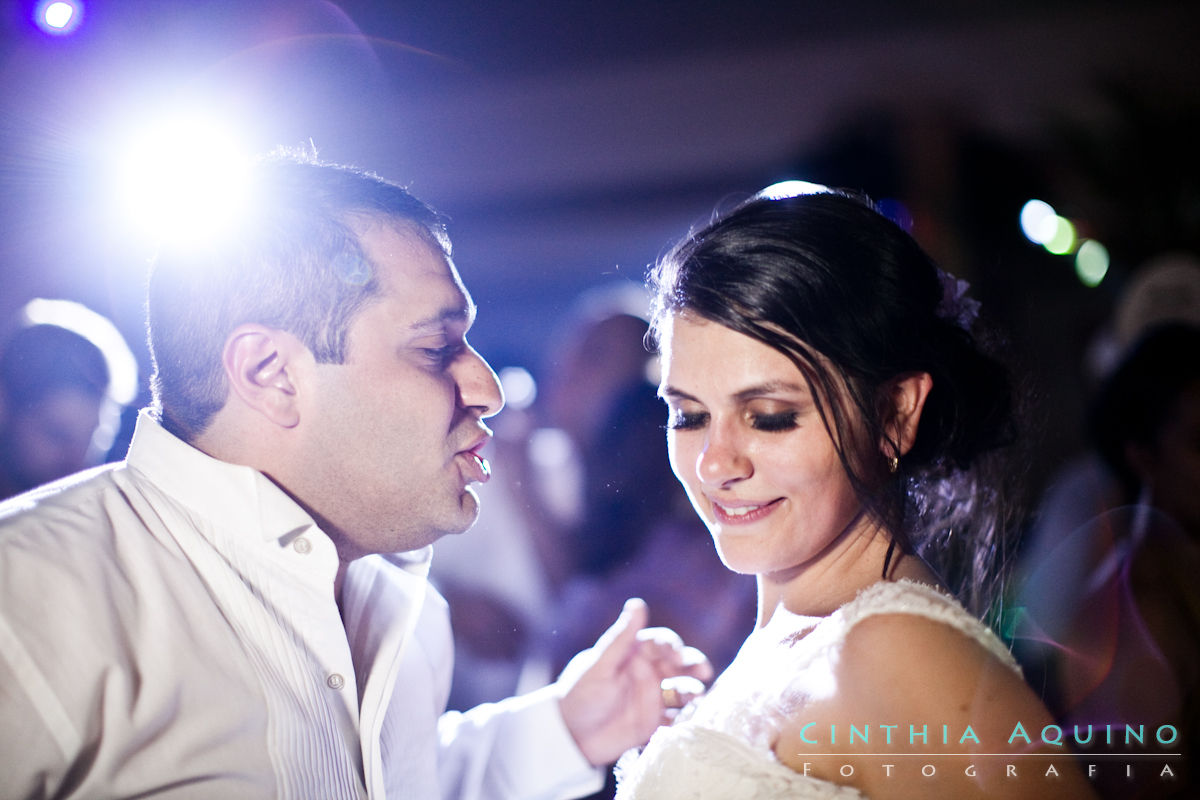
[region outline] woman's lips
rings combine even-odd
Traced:
[[[741,501],[724,503],[710,498],[715,518],[723,524],[732,525],[747,524],[758,521],[771,514],[782,501],[782,497],[763,503]]]

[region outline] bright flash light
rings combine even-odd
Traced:
[[[70,23],[75,14],[75,10],[69,3],[63,2],[54,2],[47,6],[43,13],[43,18],[49,26],[58,29],[66,28]]]
[[[81,2],[64,2],[60,0],[39,3],[35,12],[35,21],[40,28],[48,33],[59,35],[70,33],[76,29],[81,21],[83,8]]]
[[[1023,207],[1020,214],[1020,223],[1022,231],[1028,240],[1035,244],[1044,245],[1055,237],[1058,227],[1058,215],[1054,208],[1044,201],[1034,199],[1027,202]]]
[[[1075,270],[1078,278],[1085,286],[1096,287],[1102,282],[1108,271],[1110,263],[1110,258],[1107,249],[1100,243],[1094,240],[1085,240],[1080,245],[1075,260]]]
[[[827,193],[830,189],[823,185],[801,180],[785,180],[771,185],[760,191],[757,196],[769,200],[780,200],[807,194]]]
[[[158,240],[195,241],[219,235],[239,219],[249,200],[249,157],[233,132],[213,120],[197,116],[181,116],[166,120],[142,131],[131,140],[119,164],[117,177],[120,209],[126,220],[144,236]]]

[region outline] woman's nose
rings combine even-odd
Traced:
[[[710,428],[710,432],[697,458],[696,467],[697,476],[706,485],[716,488],[724,487],[749,477],[753,472],[752,462],[733,436],[718,429]]]

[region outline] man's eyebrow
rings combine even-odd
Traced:
[[[439,330],[451,322],[469,326],[473,323],[477,313],[477,307],[473,302],[469,301],[458,307],[446,308],[431,316],[414,322],[409,328],[414,331]]]

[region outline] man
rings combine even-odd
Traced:
[[[171,797],[430,798],[570,797],[595,790],[598,766],[644,740],[663,717],[662,678],[707,672],[673,641],[639,636],[646,608],[633,601],[595,647],[576,658],[557,683],[539,692],[467,713],[442,716],[450,674],[450,639],[444,602],[426,582],[430,543],[469,528],[478,511],[471,483],[486,481],[490,469],[478,452],[491,435],[483,422],[504,404],[495,375],[465,339],[476,311],[452,264],[442,220],[400,187],[348,168],[275,158],[256,168],[257,203],[234,236],[161,253],[147,291],[155,408],[141,415],[127,461],[11,501],[0,529],[0,797],[167,796]]]

